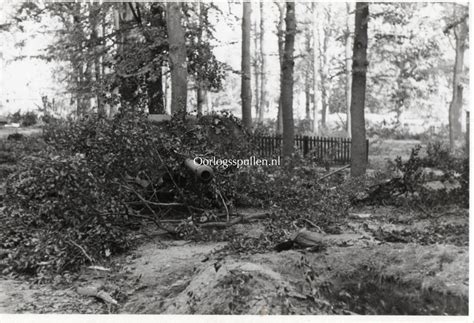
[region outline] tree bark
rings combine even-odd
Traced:
[[[164,114],[165,111],[163,83],[162,66],[162,62],[161,60],[153,66],[153,71],[148,74],[146,80],[148,100],[148,112],[151,114]],[[163,6],[157,3],[153,3],[150,8],[151,20],[151,27],[163,30],[166,28],[165,11]],[[160,57],[162,51],[156,49],[151,52],[155,58]],[[150,44],[155,40],[151,39],[148,35],[147,40]]]
[[[304,83],[305,101],[305,119],[309,121],[311,120],[311,82],[310,74],[311,72],[309,68],[310,64],[308,62],[308,68],[305,69],[304,74],[305,79]],[[308,53],[312,52],[311,51],[311,35],[307,30],[305,33],[305,51]]]
[[[454,150],[456,146],[456,142],[462,138],[461,118],[463,99],[463,86],[461,80],[464,67],[464,54],[466,47],[466,43],[468,32],[468,27],[465,19],[452,29],[455,37],[455,62],[453,70],[452,99],[449,108],[449,129],[450,149]]]
[[[329,64],[327,51],[328,51],[329,32],[329,28],[328,26],[331,22],[330,15],[328,9],[325,13],[326,17],[325,18],[324,24],[321,28],[319,40],[319,55],[320,59],[319,72],[321,83],[321,129],[324,130],[326,129],[326,124],[327,114],[329,99],[328,86],[329,82],[328,77],[328,68]]]
[[[93,63],[94,67],[93,82],[94,80],[94,90],[96,98],[97,109],[97,113],[102,116],[105,115],[105,110],[103,109],[102,94],[102,87],[101,66],[102,56],[101,52],[102,50],[98,39],[99,35],[99,21],[100,7],[94,3],[90,4],[89,11],[89,20],[91,31],[91,46],[93,47],[94,53]]]
[[[251,2],[243,2],[242,29],[242,45],[241,52],[242,50],[241,73],[241,90],[242,112],[242,122],[245,127],[250,128],[252,124],[252,113],[251,111],[252,107],[251,103],[252,99],[251,84],[251,68],[250,45],[251,14]]]
[[[147,82],[146,80],[148,99],[148,110],[149,114],[165,114],[164,96],[162,75],[161,66],[156,67],[152,74],[147,75]]]
[[[197,115],[202,115],[203,111],[203,106],[207,105],[206,104],[207,98],[207,91],[204,82],[198,78],[196,81],[197,109]],[[198,44],[200,47],[202,43],[204,23],[203,20],[203,15],[205,11],[204,2],[200,2],[196,3],[199,14],[199,25],[197,37],[198,37]]]
[[[352,61],[351,50],[351,36],[350,21],[351,3],[346,1],[346,13],[347,11],[346,20],[346,27],[344,41],[345,39],[345,51],[346,85],[346,113],[347,117],[346,122],[347,133],[350,138],[351,134],[351,106],[352,74],[351,65]]]
[[[285,43],[284,32],[285,6],[286,5],[282,3],[276,2],[279,10],[279,18],[277,26],[278,51],[279,56],[280,70],[280,87],[282,86],[282,82],[283,78],[281,71],[283,70],[284,43]],[[278,134],[282,134],[283,128],[282,105],[281,96],[281,92],[278,102],[278,107],[277,122],[276,131]]]
[[[294,82],[293,78],[294,64],[294,48],[296,29],[295,6],[295,2],[286,2],[286,29],[283,61],[282,68],[281,97],[283,124],[283,148],[282,150],[283,156],[291,156],[294,149],[294,131],[293,108],[293,88]]]
[[[351,176],[356,177],[365,174],[367,164],[366,153],[366,135],[364,109],[365,105],[366,79],[366,73],[368,64],[367,57],[368,31],[369,3],[357,2],[356,4],[353,55],[352,75],[353,79],[352,82],[351,113],[352,117],[351,122],[352,141],[351,148]]]
[[[257,24],[256,21],[253,25],[254,35],[254,57],[253,61],[254,81],[254,91],[255,95],[254,97],[256,117],[259,123],[260,107],[260,66],[259,35]]]
[[[133,46],[132,24],[134,23],[134,19],[129,3],[118,3],[118,26],[119,30],[118,41],[118,52],[119,63],[125,60],[124,52]],[[121,99],[134,105],[137,103],[138,99],[136,92],[138,89],[138,81],[136,77],[132,76],[124,76],[119,78],[119,82],[118,86]]]
[[[264,15],[264,3],[263,0],[260,4],[260,101],[259,108],[260,106],[258,118],[259,122],[263,122],[264,116],[265,111],[267,107],[266,77],[266,60],[264,48],[265,46],[265,27],[264,20],[265,22]]]
[[[202,115],[203,113],[203,107],[206,107],[206,110],[208,110],[207,105],[208,107],[208,92],[201,84],[197,90],[197,111],[198,115]]]
[[[319,60],[320,60],[318,48],[319,48],[318,16],[317,11],[317,3],[313,1],[312,5],[312,9],[313,21],[312,20],[313,28],[312,32],[313,36],[313,133],[318,131],[319,118],[319,114],[321,103],[321,95],[317,95],[320,93],[319,68]]]
[[[175,114],[181,112],[186,112],[187,94],[187,72],[186,51],[184,29],[181,23],[182,18],[181,7],[182,2],[167,2],[167,25],[169,49],[169,61],[171,76],[171,114]]]

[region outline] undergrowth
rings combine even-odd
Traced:
[[[185,219],[170,231],[182,237],[201,239],[215,239],[208,231],[200,229],[199,223],[219,219],[211,209],[232,210],[237,206],[256,206],[271,209],[275,216],[266,224],[265,243],[259,246],[267,249],[286,235],[289,229],[310,225],[328,228],[344,216],[349,205],[347,196],[326,181],[320,182],[311,162],[297,158],[283,166],[238,168],[234,166],[214,168],[215,176],[210,184],[201,184],[184,166],[185,159],[197,156],[232,159],[247,158],[255,154],[251,136],[232,115],[210,115],[196,119],[178,115],[168,122],[157,124],[149,121],[146,115],[125,109],[111,120],[93,114],[76,120],[54,120],[45,126],[43,138],[45,143],[43,149],[31,151],[25,156],[18,156],[16,170],[6,181],[5,208],[0,216],[2,223],[0,247],[11,251],[0,269],[5,273],[11,272],[40,275],[45,279],[50,275],[78,269],[81,265],[100,262],[107,257],[127,249],[130,245],[129,235],[141,223],[154,223],[161,229],[171,230],[161,223],[164,217],[177,216]],[[250,242],[237,241],[235,245],[242,245]]]

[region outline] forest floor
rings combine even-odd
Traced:
[[[104,268],[84,268],[74,279],[41,285],[7,277],[0,277],[0,313],[70,313],[191,314],[403,314],[468,315],[468,210],[450,206],[429,210],[378,206],[352,208],[349,216],[341,226],[341,234],[327,236],[327,249],[319,252],[304,249],[261,253],[224,253],[226,242],[200,242],[171,240],[162,232],[150,229],[137,233],[138,246],[127,253],[101,264]],[[238,225],[233,226],[234,234],[258,238],[265,228],[260,222]],[[81,295],[77,292],[82,287],[102,289],[117,301],[117,305],[105,303],[96,298]],[[409,152],[410,148],[401,143],[396,147]]]
[[[364,208],[353,210],[341,234],[331,238],[330,246],[323,252],[312,252],[308,250],[294,250],[256,254],[223,254],[218,253],[226,244],[221,242],[201,243],[186,241],[166,240],[162,234],[146,235],[148,241],[126,254],[116,258],[104,265],[111,271],[85,268],[73,282],[48,285],[35,285],[22,281],[7,279],[0,280],[0,313],[63,313],[208,314],[402,314],[467,315],[468,303],[468,209],[440,209],[428,218],[424,213],[415,211],[407,212],[391,207]],[[119,305],[105,304],[92,297],[81,296],[76,292],[78,287],[95,287],[104,290],[117,300]],[[236,227],[237,234],[255,236],[264,228],[256,224],[241,224]]]

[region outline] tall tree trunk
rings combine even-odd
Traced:
[[[326,123],[329,98],[328,89],[328,83],[329,85],[328,76],[328,47],[328,43],[329,39],[328,34],[329,27],[324,25],[321,28],[319,49],[320,63],[319,67],[321,67],[319,71],[321,83],[321,127],[324,131],[326,128]],[[324,23],[329,25],[330,19],[326,11],[326,19]]]
[[[286,29],[282,70],[281,97],[283,124],[283,148],[282,150],[283,156],[289,156],[293,153],[294,145],[294,131],[293,108],[293,88],[294,82],[293,78],[294,62],[294,48],[296,29],[295,6],[295,2],[286,2]]]
[[[148,100],[148,110],[149,114],[165,114],[164,96],[162,75],[161,66],[157,66],[153,71],[153,73],[148,73],[146,83],[147,88]]]
[[[368,29],[369,3],[357,2],[356,4],[353,55],[352,75],[353,75],[352,85],[351,108],[351,113],[352,117],[351,122],[352,141],[351,150],[351,176],[355,177],[365,174],[367,164],[366,153],[366,135],[364,109],[365,105],[366,79],[366,74],[368,63],[367,59]]]
[[[76,83],[76,104],[77,102],[76,111],[76,115],[79,117],[83,115],[86,111],[86,107],[84,97],[84,77],[83,62],[74,58],[72,62]],[[76,3],[74,6],[73,17],[73,26],[74,24],[73,30],[78,29],[80,24],[81,16],[81,4]]]
[[[284,3],[276,2],[279,10],[279,18],[277,27],[278,49],[280,68],[280,87],[282,87],[283,77],[282,73],[283,69],[283,64],[284,48],[285,40],[284,36],[285,34],[284,30],[285,16],[285,8],[286,8]],[[283,128],[283,116],[282,109],[281,92],[278,103],[277,125],[276,130],[277,134],[282,134]]]
[[[163,85],[162,64],[161,60],[156,64],[154,64],[152,72],[148,73],[146,81],[148,100],[148,112],[151,114],[165,114],[164,94]],[[153,3],[150,8],[151,18],[151,25],[153,28],[164,29],[166,28],[165,11],[163,6],[158,3]],[[154,57],[160,57],[161,53],[158,49],[152,51]],[[150,44],[154,41],[150,36],[146,36],[147,40]]]
[[[134,18],[130,7],[130,3],[118,3],[118,25],[119,29],[118,42],[118,50],[119,64],[125,59],[124,52],[127,49],[132,47],[134,42],[132,30],[132,26],[134,22]],[[119,79],[119,91],[122,100],[135,105],[138,99],[136,93],[138,86],[138,82],[136,77],[124,76]]]
[[[265,46],[265,32],[264,5],[263,0],[260,4],[260,101],[259,108],[260,106],[258,118],[259,122],[263,122],[264,116],[265,111],[267,107],[266,76],[266,60],[264,48]]]
[[[308,68],[305,69],[304,74],[305,79],[304,82],[305,104],[305,119],[309,121],[310,119],[311,121],[311,84],[310,73],[309,66],[310,68],[309,59],[308,61]],[[306,53],[310,53],[311,51],[311,35],[310,33],[307,29],[305,32],[305,49]]]
[[[206,111],[207,109],[208,101],[207,103],[208,96],[208,92],[202,85],[198,87],[197,92],[197,111],[198,115],[202,115],[203,113],[203,107],[206,107]]]
[[[351,63],[352,58],[351,53],[351,34],[350,23],[351,3],[346,1],[346,13],[347,11],[346,20],[346,27],[344,40],[345,42],[345,57],[346,79],[346,86],[345,90],[346,94],[346,113],[347,117],[346,121],[347,133],[350,138],[351,134],[351,101],[352,79]]]
[[[242,29],[242,40],[241,83],[241,90],[242,112],[242,121],[244,126],[250,128],[252,124],[252,113],[251,111],[252,107],[251,103],[252,99],[251,84],[251,67],[250,44],[251,15],[251,2],[243,2]]]
[[[466,43],[468,32],[466,20],[464,20],[453,28],[455,39],[455,62],[453,70],[452,99],[449,108],[449,129],[450,149],[454,150],[456,146],[456,141],[462,139],[461,117],[463,98],[463,86],[461,82],[461,77],[463,73],[464,63],[464,54],[466,47]]]
[[[203,108],[207,103],[207,91],[205,85],[203,81],[197,78],[196,83],[197,114],[201,116],[203,112]],[[200,47],[202,43],[203,34],[203,30],[204,26],[203,17],[205,10],[205,5],[202,1],[198,3],[196,3],[198,12],[199,26],[197,34],[198,39],[197,42]]]
[[[313,39],[313,128],[313,132],[318,131],[319,116],[319,112],[321,109],[321,100],[320,89],[319,72],[320,68],[319,43],[319,38],[318,23],[319,21],[317,11],[317,3],[313,1],[312,6],[312,10],[313,22],[312,20],[313,27],[312,31]]]
[[[254,81],[254,91],[255,95],[254,97],[256,117],[257,117],[257,122],[261,121],[258,118],[260,114],[260,74],[259,76],[260,70],[260,60],[259,53],[260,55],[259,46],[259,34],[257,24],[255,21],[253,25],[254,35],[254,57],[253,61]]]
[[[182,17],[181,8],[181,2],[167,2],[167,25],[169,49],[169,60],[171,76],[171,114],[175,114],[179,112],[186,112],[187,94],[187,70],[185,38],[183,26],[181,24]]]
[[[89,22],[91,30],[91,44],[94,52],[93,63],[94,69],[93,80],[93,84],[92,88],[94,89],[96,102],[97,106],[97,113],[103,116],[105,113],[101,96],[102,94],[101,61],[101,55],[102,49],[100,43],[98,39],[99,35],[99,20],[100,8],[97,4],[93,3],[89,5]]]

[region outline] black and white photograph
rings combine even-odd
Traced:
[[[106,314],[97,318],[146,314],[189,315],[226,315],[290,319],[297,314],[316,321],[324,316],[353,317],[396,316],[402,318],[453,316],[469,321],[469,201],[470,93],[469,2],[333,2],[246,0],[190,1],[5,1],[0,8],[0,322],[12,322],[29,314],[73,314],[77,318]]]

